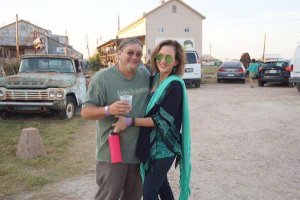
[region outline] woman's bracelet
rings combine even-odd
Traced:
[[[133,118],[126,117],[125,120],[126,126],[128,127],[132,125],[132,120]]]

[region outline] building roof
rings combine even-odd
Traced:
[[[192,11],[194,12],[202,18],[205,19],[206,17],[187,4],[182,1],[184,0],[169,0],[169,1],[162,3],[161,4],[161,5],[155,8],[144,15],[144,17],[150,14],[151,13],[155,12],[155,11],[164,6],[166,6],[166,5],[176,1],[182,4],[188,8]]]
[[[119,32],[121,32],[125,29],[132,24],[133,24],[141,20],[142,19],[148,17],[146,16],[154,12],[162,7],[167,5],[173,2],[175,2],[175,1],[180,3],[189,9],[193,12],[200,16],[202,19],[206,19],[206,17],[187,4],[182,1],[184,0],[169,0],[169,1],[162,3],[159,6],[148,12],[143,14],[143,16],[139,18],[127,26],[121,29]]]
[[[99,49],[103,47],[109,47],[118,46],[120,42],[123,38],[115,38],[117,39],[112,39],[98,46],[97,49]],[[131,38],[136,38],[140,40],[146,36],[142,35],[140,36],[135,36]]]
[[[36,25],[31,23],[28,21],[22,20],[18,20],[18,24],[19,23],[23,22],[31,25],[36,27],[40,29],[42,29],[48,32],[49,33],[51,33],[51,31],[40,27]],[[0,30],[12,25],[16,23],[17,22],[12,22],[14,23],[11,23],[7,25],[0,27]]]

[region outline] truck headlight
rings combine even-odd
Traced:
[[[55,98],[55,91],[50,91],[49,94],[50,99],[51,98]]]
[[[57,91],[56,94],[57,99],[58,98],[62,98],[63,96],[63,92],[61,91]]]
[[[4,98],[4,93],[1,89],[0,92],[0,98]]]

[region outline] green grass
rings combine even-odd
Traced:
[[[80,125],[83,121],[80,117],[76,117],[72,120],[66,120],[44,119],[40,118],[36,119],[28,119],[24,118],[22,119],[0,120],[0,195],[0,199],[5,198],[3,197],[22,191],[30,191],[39,189],[44,185],[76,174],[82,167],[80,164],[68,163],[68,156],[66,152],[69,147],[72,143],[74,134],[79,129]],[[17,145],[19,141],[21,130],[27,127],[34,127],[38,129],[48,156],[42,157],[38,157],[31,159],[21,159],[16,156]]]
[[[202,69],[202,73],[205,74],[212,74],[217,73],[218,67],[216,66],[203,66]]]
[[[204,83],[216,83],[217,81],[216,79],[218,67],[216,66],[202,66],[202,78],[201,82]]]

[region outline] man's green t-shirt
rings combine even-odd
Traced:
[[[126,116],[133,117],[143,117],[146,109],[149,91],[149,73],[145,67],[138,67],[135,76],[130,80],[126,79],[115,66],[113,66],[96,73],[92,79],[88,89],[86,99],[82,107],[86,107],[90,105],[102,107],[113,103],[120,100],[120,95],[133,95],[132,104],[132,111]],[[111,125],[115,122],[116,118],[113,116],[109,116],[96,121],[96,129],[97,161],[110,162],[110,155],[107,137],[111,129]],[[120,136],[123,163],[133,164],[139,162],[135,155],[135,150],[139,131],[139,127],[130,127],[119,134]]]

